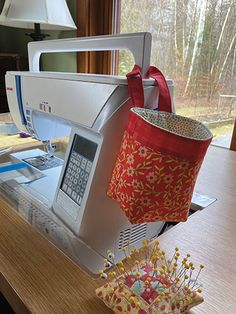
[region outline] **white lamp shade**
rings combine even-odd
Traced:
[[[70,30],[77,29],[71,16],[65,0],[6,0],[4,4],[3,9],[0,16],[0,24],[7,26],[10,26],[20,28],[34,29],[34,23],[40,23],[41,29],[48,30]]]

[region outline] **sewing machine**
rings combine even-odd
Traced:
[[[39,72],[39,60],[42,53],[73,51],[117,50],[124,49],[131,50],[135,61],[141,68],[144,76],[149,66],[151,46],[151,35],[146,33],[44,41],[30,43],[28,48],[30,72],[7,72],[6,77],[7,96],[11,115],[19,130],[27,133],[45,143],[47,147],[47,153],[38,149],[11,154],[13,163],[23,163],[27,165],[26,169],[19,170],[14,185],[20,184],[20,193],[26,194],[31,203],[38,205],[37,209],[28,207],[24,204],[24,215],[37,225],[41,218],[38,207],[48,218],[40,222],[40,227],[45,234],[51,232],[50,224],[56,223],[74,239],[73,249],[76,254],[76,260],[94,274],[101,267],[102,257],[106,256],[107,249],[113,249],[116,261],[124,256],[120,249],[126,246],[128,239],[133,247],[141,247],[143,239],[151,239],[156,237],[163,226],[162,222],[131,225],[120,210],[118,204],[107,196],[106,192],[127,120],[129,110],[132,106],[127,90],[127,82],[125,77],[81,74]],[[64,161],[54,156],[50,140],[60,137],[70,135]],[[153,79],[144,79],[145,106],[151,108],[158,106],[154,101],[157,91]],[[31,174],[30,180],[26,183],[27,174],[22,177],[23,170]],[[168,85],[172,96],[173,92],[172,81],[168,79]],[[37,217],[32,218],[37,212]]]

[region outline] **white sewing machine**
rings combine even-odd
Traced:
[[[151,46],[151,35],[147,32],[134,34],[44,41],[28,44],[30,72],[7,72],[6,77],[7,97],[11,114],[18,128],[36,138],[47,143],[49,148],[49,155],[45,156],[45,152],[37,149],[29,151],[12,154],[12,161],[17,162],[26,162],[28,171],[33,171],[43,174],[25,185],[27,193],[37,202],[41,201],[49,214],[49,221],[60,221],[76,235],[77,241],[75,245],[79,262],[95,274],[100,267],[98,256],[106,256],[107,249],[112,249],[115,254],[116,260],[124,256],[120,248],[126,246],[128,239],[134,248],[142,246],[142,240],[156,237],[162,227],[163,223],[146,223],[139,225],[131,225],[120,210],[116,202],[107,197],[106,192],[116,158],[127,119],[129,110],[132,105],[128,96],[126,78],[114,76],[39,72],[39,60],[41,53],[73,51],[116,50],[127,49],[132,52],[136,63],[140,66],[144,75],[149,67]],[[71,134],[64,161],[54,157],[50,148],[49,140]],[[158,106],[152,102],[157,91],[153,79],[144,80],[145,102],[147,107]],[[172,81],[168,80],[168,84],[172,95],[173,91]],[[22,184],[20,176],[17,181]]]

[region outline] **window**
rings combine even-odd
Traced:
[[[119,27],[120,33],[127,33],[143,31],[150,31],[153,39],[152,46],[151,63],[161,69],[165,76],[174,80],[175,90],[175,103],[177,114],[195,118],[207,124],[210,128],[214,136],[213,144],[229,147],[236,115],[236,73],[235,69],[236,57],[236,0],[138,0],[120,0],[116,23]],[[132,56],[127,51],[122,51],[119,55],[118,73],[123,76],[132,68],[133,62]]]

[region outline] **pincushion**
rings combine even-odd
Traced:
[[[141,251],[145,252],[146,258],[140,262],[136,259],[140,252],[135,249],[133,250],[134,254],[126,254],[126,263],[120,262],[107,274],[101,269],[101,277],[105,279],[109,276],[114,278],[111,282],[107,283],[96,290],[96,295],[110,308],[116,313],[151,314],[169,314],[173,313],[177,314],[186,312],[191,308],[203,302],[202,296],[200,295],[201,291],[197,282],[199,275],[204,266],[201,265],[196,277],[193,280],[193,275],[195,268],[192,262],[188,262],[189,254],[179,263],[179,258],[180,254],[177,247],[172,259],[166,261],[165,252],[161,251],[157,242],[155,247],[151,249],[144,245]],[[106,269],[113,265],[113,253],[108,254],[109,260],[105,258],[104,263]],[[132,258],[135,265],[131,266]]]

